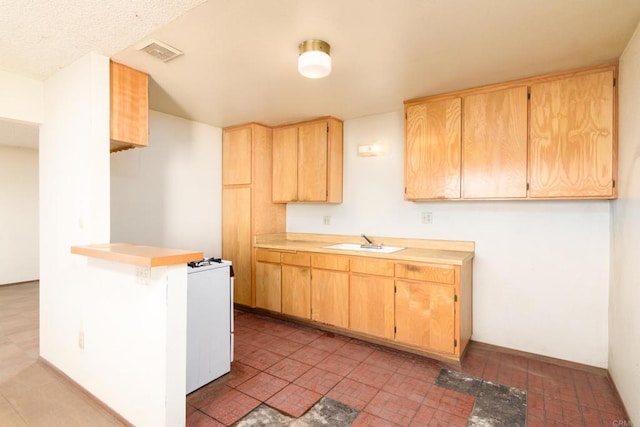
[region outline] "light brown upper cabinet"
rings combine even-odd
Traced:
[[[525,198],[527,194],[527,86],[520,86],[491,92],[469,95],[464,97],[462,152],[463,160],[462,176],[463,182],[463,197],[468,199],[481,198]]]
[[[614,175],[615,160],[614,123],[614,102],[615,98],[614,77],[614,69],[531,85],[529,168],[530,197],[540,198],[573,197],[598,197],[611,198],[615,197]]]
[[[252,180],[252,142],[253,126],[233,128],[225,130],[222,143],[222,164],[225,165],[222,172],[222,181],[223,185],[236,185],[251,184]]]
[[[457,97],[449,99],[435,100],[406,106],[405,133],[406,137],[405,150],[405,199],[410,200],[433,199],[456,199],[460,197],[461,105],[461,98]]]
[[[294,124],[274,128],[273,141],[273,177],[272,200],[276,203],[301,202],[313,202],[342,203],[343,134],[342,127],[342,121],[329,117],[308,122]]]
[[[148,135],[149,131],[148,122],[148,74],[114,62],[110,62],[110,152],[115,152],[132,148],[148,146]]]
[[[529,78],[405,101],[405,199],[413,201],[451,199],[458,200],[527,199],[612,199],[617,197],[617,159],[616,88],[617,64],[610,64]]]

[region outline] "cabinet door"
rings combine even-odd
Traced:
[[[531,86],[530,152],[529,169],[530,197],[550,198],[555,197],[614,197],[613,183],[614,175],[613,163],[614,159],[613,118],[614,104],[613,70],[536,84]]]
[[[272,198],[273,202],[288,202],[297,200],[298,194],[298,127],[288,127],[286,128],[276,128],[273,132],[273,177]]]
[[[256,262],[256,307],[262,308],[277,312],[281,312],[281,265],[262,262]]]
[[[527,191],[527,86],[520,86],[492,92],[466,96],[463,100],[464,108],[462,153],[463,161],[463,198],[526,198]]]
[[[348,327],[349,319],[349,278],[348,273],[325,270],[314,270],[312,272],[311,300],[312,312],[312,320],[321,322],[341,327]]]
[[[445,353],[454,353],[455,323],[454,288],[446,285],[440,285],[427,282],[414,282],[397,280],[396,284],[395,307],[396,331],[395,339],[400,342]]]
[[[251,260],[252,247],[251,228],[251,188],[244,188],[224,188],[222,194],[222,257],[233,262],[235,276],[234,287],[234,302],[248,306],[252,305]]]
[[[405,199],[410,200],[456,198],[460,198],[460,183],[461,119],[461,98],[431,101],[407,107],[406,112],[405,177]]]
[[[223,130],[222,155],[222,162],[223,166],[222,181],[223,185],[228,185],[251,184],[252,176],[252,130],[250,126],[228,129]]]
[[[307,319],[311,319],[311,272],[310,268],[290,265],[282,265],[282,313],[283,313]]]
[[[327,135],[328,133],[328,125],[326,121],[321,121],[298,126],[298,182],[297,186],[298,194],[298,201],[311,202],[326,201],[327,197],[327,167],[328,145]]]
[[[148,74],[117,63],[110,62],[110,136],[112,140],[139,146],[148,146]]]
[[[375,336],[390,339],[394,339],[394,279],[375,276],[351,275],[349,286],[349,325],[350,329]]]

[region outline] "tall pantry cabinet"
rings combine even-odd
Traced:
[[[253,123],[223,129],[222,154],[222,258],[232,261],[235,276],[234,289],[234,303],[255,307],[255,251],[253,247],[254,236],[258,234],[285,232],[286,205],[271,203],[272,187],[272,129]]]

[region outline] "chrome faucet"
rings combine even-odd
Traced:
[[[377,244],[379,245],[374,244],[373,241],[364,234],[361,234],[362,239],[363,238],[368,242],[365,244],[360,244],[361,248],[381,249],[382,248],[382,244]]]

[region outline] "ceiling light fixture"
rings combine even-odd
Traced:
[[[309,78],[323,78],[330,74],[331,68],[330,45],[322,40],[306,40],[299,45],[298,71],[302,76]]]

